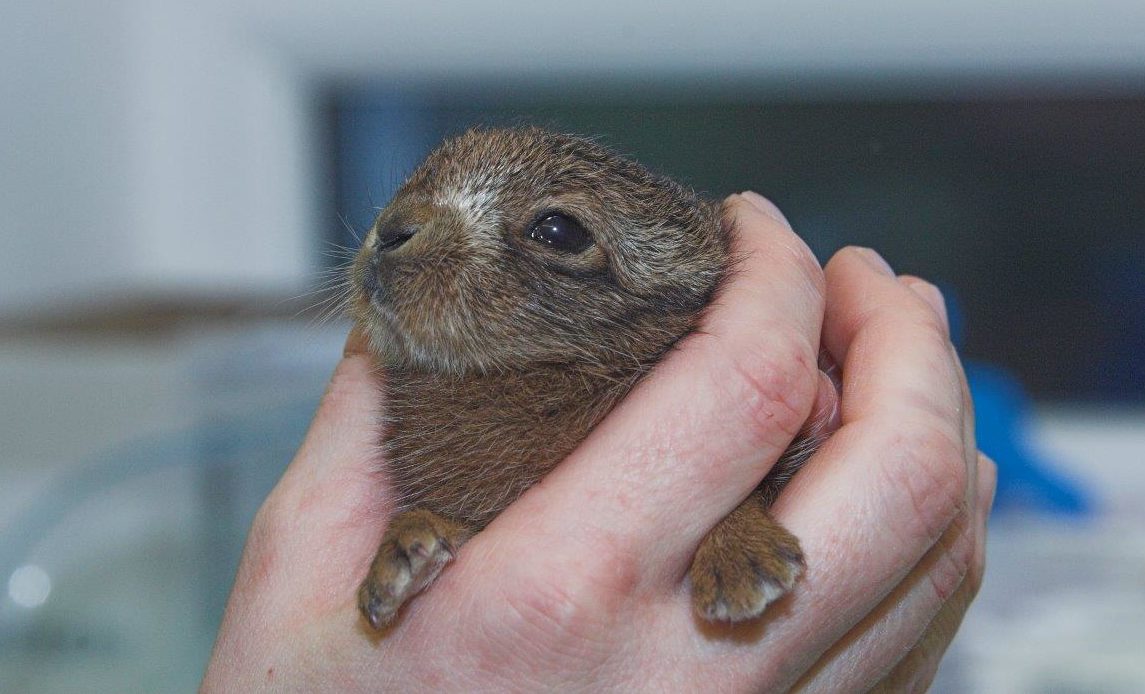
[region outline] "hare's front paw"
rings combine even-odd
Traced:
[[[374,629],[380,630],[392,621],[403,604],[432,582],[468,536],[461,527],[429,511],[413,510],[395,517],[388,527],[369,572],[358,591],[358,606],[362,614]]]
[[[690,570],[693,604],[698,613],[709,621],[741,621],[759,617],[767,606],[788,592],[804,570],[803,554],[796,538],[768,517],[766,523],[755,522],[753,527],[730,527],[743,520],[732,516],[714,529],[703,542],[694,559]]]

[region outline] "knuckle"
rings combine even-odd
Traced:
[[[892,453],[888,458],[890,464],[885,469],[890,478],[889,483],[903,492],[911,515],[905,531],[913,538],[931,544],[939,538],[965,504],[968,476],[963,456],[960,436],[947,432],[944,426],[920,424],[903,428],[891,443]]]
[[[580,641],[581,637],[594,631],[602,622],[606,622],[591,598],[588,582],[567,573],[563,577],[553,580],[527,581],[516,584],[505,598],[505,604],[515,618],[509,621],[516,632],[529,635],[536,643],[562,644],[566,646],[571,641]]]
[[[555,653],[585,656],[596,655],[594,649],[599,643],[600,635],[613,632],[626,603],[635,594],[639,573],[636,558],[630,553],[620,552],[618,543],[599,538],[593,542],[573,545],[573,552],[547,556],[507,578],[502,587],[503,620],[498,620],[512,632],[527,638],[536,646]]]
[[[968,583],[969,592],[969,596],[972,600],[977,595],[981,588],[984,580],[986,566],[985,561],[984,552],[979,550],[976,543],[972,542],[970,557],[968,560],[969,567],[965,579]]]
[[[283,542],[285,519],[280,511],[280,505],[269,498],[257,512],[249,530],[236,580],[236,586],[256,587],[264,584],[280,571],[284,551]]]
[[[591,574],[582,563],[565,560],[550,560],[532,563],[532,571],[512,571],[499,578],[495,604],[482,603],[480,618],[473,621],[482,625],[473,646],[480,670],[508,682],[519,682],[534,675],[544,680],[563,679],[571,686],[608,669],[608,664],[619,656],[616,636],[625,629],[621,592],[610,588],[608,574],[603,578]]]
[[[787,257],[795,267],[802,278],[806,281],[811,292],[821,299],[825,295],[826,287],[826,281],[824,269],[817,258],[805,242],[792,232],[788,243],[782,244]]]
[[[764,348],[730,358],[726,368],[713,373],[713,378],[725,388],[731,409],[738,414],[754,446],[783,447],[798,434],[812,407],[817,386],[816,357],[811,344],[804,336],[793,333],[789,336],[768,342]]]
[[[972,568],[975,552],[975,544],[967,514],[964,510],[958,516],[938,548],[939,552],[934,565],[927,574],[935,594],[942,604],[952,599],[958,590],[970,591],[970,597],[977,592]]]
[[[979,451],[977,455],[978,473],[978,482],[979,486],[978,493],[979,511],[984,526],[992,507],[997,487],[997,464],[991,459]]]
[[[249,533],[251,541],[256,541],[264,543],[278,537],[288,523],[288,514],[280,494],[275,489],[263,502],[254,516]]]
[[[920,353],[931,355],[934,359],[949,362],[952,348],[948,329],[940,316],[911,291],[901,287],[901,292],[888,296],[884,302],[869,304],[856,321],[870,332],[885,335],[902,335],[901,339],[909,339],[912,347]],[[943,368],[951,369],[949,363]]]
[[[818,259],[806,244],[801,239],[795,251],[795,260],[810,284],[811,288],[821,301],[825,296],[826,290],[826,279],[824,269]]]

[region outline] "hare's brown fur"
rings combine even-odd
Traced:
[[[365,331],[385,371],[385,458],[403,510],[389,528],[359,595],[360,608],[373,627],[389,623],[404,602],[430,583],[459,546],[564,458],[655,363],[694,327],[733,266],[731,237],[718,206],[591,141],[532,128],[471,131],[441,144],[409,178],[373,226],[353,267],[354,318]],[[745,619],[759,614],[767,602],[789,589],[803,566],[797,541],[767,517],[766,508],[779,485],[766,483],[710,535],[698,553],[691,575],[697,608],[708,619]],[[580,252],[561,252],[531,239],[528,230],[541,218],[557,212],[577,221],[591,235],[592,245]],[[794,465],[785,462],[776,469],[786,475]]]

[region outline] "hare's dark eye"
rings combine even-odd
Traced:
[[[529,228],[528,233],[529,238],[535,241],[546,244],[558,251],[573,254],[582,252],[592,245],[593,241],[591,236],[580,223],[568,216],[558,213],[545,215]]]

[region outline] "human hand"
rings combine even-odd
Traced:
[[[976,449],[972,403],[966,378],[951,341],[944,299],[936,287],[914,276],[896,277],[883,259],[870,249],[852,248],[839,252],[826,266],[828,300],[823,337],[826,349],[843,363],[842,427],[824,447],[811,470],[796,479],[779,501],[787,507],[800,506],[803,494],[815,494],[816,488],[849,484],[845,475],[875,474],[883,493],[869,499],[882,508],[833,541],[841,564],[891,567],[925,547],[925,553],[902,578],[855,574],[868,587],[853,606],[846,595],[822,593],[844,609],[870,610],[801,677],[796,689],[807,692],[866,691],[925,692],[981,583],[985,568],[986,525],[996,489],[996,466]],[[884,543],[872,542],[869,533],[885,533]],[[834,516],[844,526],[846,516]]]
[[[364,630],[355,605],[355,590],[372,557],[393,502],[376,458],[380,395],[362,342],[352,337],[303,446],[255,519],[203,686],[203,691],[436,689],[563,689],[780,690],[796,685],[809,690],[851,691],[931,673],[980,578],[982,528],[992,486],[991,467],[976,458],[968,401],[958,366],[926,285],[880,273],[856,250],[843,251],[827,266],[825,344],[843,366],[841,427],[781,496],[774,515],[802,540],[809,567],[805,579],[758,622],[726,629],[695,618],[683,579],[702,536],[752,490],[803,423],[817,398],[831,409],[832,392],[815,368],[825,277],[806,248],[767,202],[747,194],[729,200],[747,260],[703,326],[637,387],[573,455],[468,543],[431,589],[408,606],[395,629],[379,638]]]

